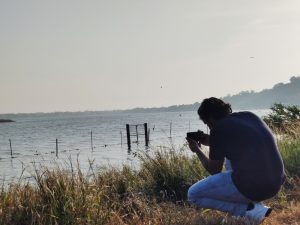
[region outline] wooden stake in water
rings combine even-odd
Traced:
[[[130,128],[129,124],[126,124],[126,128],[127,138],[127,142],[128,148],[130,151],[131,147],[130,132]]]
[[[137,143],[139,142],[139,138],[138,135],[139,137],[138,132],[138,125],[134,126],[136,127],[136,131]]]
[[[56,139],[56,157],[58,157],[58,139]]]
[[[172,136],[172,120],[170,123],[170,139]]]
[[[13,157],[12,145],[11,140],[10,138],[9,141],[10,145],[11,157]]]
[[[93,134],[91,130],[91,149],[93,152]]]
[[[144,127],[145,139],[145,146],[148,146],[149,140],[148,132],[147,123],[144,123]]]
[[[121,142],[121,147],[122,145],[122,141],[123,143],[122,138],[122,131],[120,130]]]

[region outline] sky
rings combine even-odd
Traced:
[[[194,103],[211,96],[221,97],[247,90],[260,91],[280,82],[287,83],[291,76],[300,76],[300,0],[189,0],[185,1],[171,0],[86,0],[53,0],[49,1],[31,0],[0,0],[0,113],[20,113],[126,109],[138,107],[155,107]]]

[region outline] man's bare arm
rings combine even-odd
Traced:
[[[197,142],[191,139],[187,139],[190,148],[193,153],[194,151],[197,155],[204,168],[211,174],[215,174],[221,172],[223,167],[224,160],[212,160],[207,157],[201,150],[200,147]]]
[[[224,161],[214,160],[209,159],[199,148],[199,151],[196,151],[196,153],[204,168],[212,175],[218,173],[220,173],[222,170]]]

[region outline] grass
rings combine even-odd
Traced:
[[[66,225],[71,224],[131,224],[159,225],[200,224],[209,225],[220,224],[225,217],[226,221],[222,224],[244,224],[244,221],[233,218],[223,213],[210,210],[197,209],[186,201],[186,194],[189,186],[198,180],[204,178],[207,174],[196,157],[190,157],[186,154],[187,148],[178,149],[156,150],[153,155],[143,154],[138,155],[142,165],[138,171],[126,166],[120,169],[111,168],[94,171],[92,177],[85,176],[77,165],[75,169],[72,163],[67,170],[58,167],[53,170],[41,167],[35,169],[35,183],[18,183],[12,184],[7,188],[3,187],[0,193],[0,224],[15,224],[22,225],[33,224],[37,225],[52,224]],[[284,136],[279,139],[278,143],[285,165],[288,178],[282,190],[277,196],[265,203],[275,208],[275,212],[263,224],[296,224],[300,219],[300,136]]]

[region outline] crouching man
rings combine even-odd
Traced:
[[[264,205],[261,201],[271,198],[278,193],[283,183],[285,176],[283,163],[274,138],[270,130],[264,122],[257,116],[250,112],[241,112],[233,113],[230,105],[223,102],[223,101],[214,97],[203,100],[199,108],[198,113],[200,118],[210,129],[210,135],[203,133],[200,142],[187,138],[191,151],[196,153],[203,166],[211,175],[204,179],[199,181],[190,187],[188,191],[188,200],[193,203],[203,208],[208,208],[230,213],[231,215],[245,217],[256,223],[260,223],[271,213],[271,208]],[[201,150],[201,144],[209,146],[209,159]],[[226,171],[222,172],[224,161],[226,161]]]

